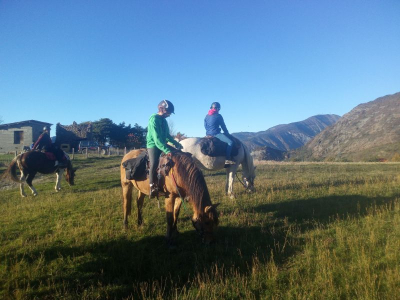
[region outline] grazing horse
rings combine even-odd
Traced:
[[[24,182],[26,182],[30,188],[34,196],[38,194],[32,183],[34,178],[37,173],[46,174],[56,173],[57,177],[55,188],[57,192],[61,190],[61,176],[66,168],[66,173],[65,177],[69,185],[74,185],[75,170],[72,168],[72,164],[67,154],[64,155],[67,157],[66,167],[55,167],[54,165],[55,161],[48,158],[45,153],[38,151],[30,151],[21,154],[14,158],[9,166],[6,174],[14,181],[20,183],[20,192],[22,197],[26,197],[26,194],[24,190]],[[21,176],[18,180],[17,173],[17,166],[20,171]]]
[[[193,214],[192,221],[193,225],[202,238],[204,243],[209,244],[215,240],[213,232],[218,224],[218,214],[216,210],[217,204],[212,204],[206,183],[201,171],[197,167],[189,154],[175,151],[168,164],[170,168],[166,173],[159,185],[160,191],[165,197],[165,204],[167,224],[166,239],[169,246],[173,246],[173,235],[177,235],[177,224],[179,213],[183,199],[188,198],[193,210]],[[137,221],[139,226],[143,223],[142,214],[142,209],[145,196],[150,194],[149,179],[137,180],[128,180],[122,163],[129,159],[135,158],[145,150],[140,148],[139,150],[132,150],[123,157],[120,168],[121,172],[121,182],[123,198],[124,223],[126,230],[128,227],[128,217],[131,213],[133,186],[138,190],[137,199]],[[160,165],[167,159],[164,157],[160,159]]]
[[[248,149],[241,141],[240,143],[240,147],[237,155],[233,157],[236,164],[226,167],[225,164],[225,156],[221,156],[213,157],[206,155],[201,152],[201,146],[200,144],[201,138],[188,138],[179,142],[183,147],[182,151],[191,153],[194,159],[200,168],[207,170],[219,170],[225,167],[227,175],[226,179],[225,192],[231,199],[235,198],[233,191],[234,178],[239,165],[242,165],[243,178],[243,183],[242,183],[247,191],[251,192],[255,191],[254,185],[255,173],[255,169],[252,158]]]

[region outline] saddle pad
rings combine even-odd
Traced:
[[[54,160],[55,162],[56,158],[55,156],[54,153],[50,152],[45,152],[45,154],[48,160]]]
[[[223,142],[217,138],[215,137],[205,137],[201,139],[200,144],[201,152],[205,155],[207,155],[213,157],[224,156],[225,158],[226,153],[227,143]],[[233,145],[231,155],[234,156],[238,155],[238,151],[240,147],[240,141],[232,136],[228,137],[233,140]]]
[[[146,173],[147,166],[148,156],[146,151],[144,151],[135,158],[127,160],[121,164],[126,169],[126,179],[131,180],[145,180],[147,177],[147,171]]]

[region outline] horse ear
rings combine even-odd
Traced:
[[[208,213],[211,209],[216,209],[216,207],[218,207],[220,203],[216,203],[218,204],[213,204],[210,206],[205,207],[204,211],[206,212],[204,213]]]

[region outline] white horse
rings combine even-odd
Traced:
[[[242,164],[243,182],[242,183],[247,191],[251,192],[255,191],[254,185],[255,173],[255,169],[252,158],[248,149],[242,142],[237,155],[233,157],[236,164],[230,165],[226,169],[227,176],[226,179],[225,192],[231,199],[235,198],[233,191],[234,178],[239,165]],[[200,168],[207,170],[219,170],[224,168],[225,164],[225,156],[211,157],[202,153],[200,144],[201,138],[188,138],[179,142],[183,147],[182,151],[191,153],[195,161]]]

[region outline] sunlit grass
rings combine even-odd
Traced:
[[[208,248],[202,245],[191,224],[191,211],[188,205],[182,209],[178,225],[180,233],[177,250],[169,250],[164,243],[166,224],[162,198],[160,210],[156,200],[146,200],[144,208],[144,224],[140,228],[136,224],[136,209],[131,213],[129,231],[122,230],[122,198],[119,180],[119,163],[121,158],[82,158],[73,161],[78,168],[75,187],[69,187],[64,180],[61,193],[54,192],[54,177],[46,176],[35,185],[40,195],[21,198],[17,187],[0,191],[0,298],[11,299],[51,298],[76,299],[166,299],[392,299],[400,293],[400,174],[400,164],[393,163],[377,164],[271,164],[257,166],[256,194],[246,194],[239,184],[235,183],[236,201],[224,196],[225,176],[223,172],[204,172],[213,203],[219,203],[220,221],[217,244]]]

